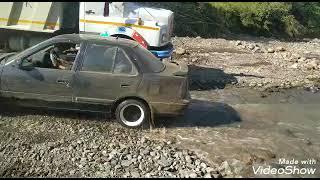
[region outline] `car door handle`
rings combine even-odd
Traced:
[[[69,82],[66,80],[57,80],[57,83],[65,84]]]
[[[69,86],[69,81],[67,80],[62,80],[58,79],[57,82],[57,83],[61,84],[65,84],[68,88]]]
[[[122,88],[126,88],[130,86],[131,85],[125,84],[121,84],[120,87]]]

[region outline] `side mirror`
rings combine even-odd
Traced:
[[[34,69],[34,68],[33,64],[26,59],[22,59],[24,60],[21,60],[19,64],[19,68],[23,70],[30,71],[33,69]]]

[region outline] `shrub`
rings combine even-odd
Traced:
[[[241,33],[260,36],[291,37],[296,38],[306,36],[318,36],[320,31],[320,2],[215,2],[207,3],[185,2],[147,2],[146,5],[172,10],[175,14],[175,21],[174,34],[180,36],[193,36],[212,37],[222,33]]]

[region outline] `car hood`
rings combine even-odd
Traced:
[[[176,76],[187,76],[188,72],[188,66],[184,63],[182,63],[178,62],[180,63],[174,62],[165,61],[163,62],[165,65],[165,69],[160,73],[163,74],[164,74]]]

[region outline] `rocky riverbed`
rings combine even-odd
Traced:
[[[111,121],[106,121],[103,115],[82,114],[73,113],[65,114],[61,112],[46,112],[40,113],[35,110],[11,110],[1,107],[0,124],[0,132],[2,139],[0,143],[0,176],[5,177],[32,177],[36,176],[45,177],[221,177],[227,175],[227,173],[221,172],[218,167],[211,166],[194,152],[182,147],[177,146],[172,142],[149,139],[144,136],[145,132],[138,130],[126,129]]]
[[[262,90],[274,91],[276,89],[285,89],[298,87],[302,87],[315,92],[319,90],[320,85],[320,39],[314,39],[298,42],[288,42],[263,38],[244,38],[241,40],[211,39],[180,37],[174,37],[173,42],[175,47],[174,60],[178,62],[183,62],[190,65],[191,75],[193,75],[194,86],[200,89],[208,89],[223,88],[227,85],[234,85],[242,87],[249,87]]]
[[[260,38],[244,38],[239,40],[190,38],[173,38],[175,48],[174,61],[188,63],[190,70],[190,92],[192,101],[184,116],[174,118],[158,117],[156,127],[151,130],[134,130],[124,128],[103,114],[95,114],[36,110],[4,106],[0,106],[0,177],[209,177],[319,177],[320,145],[320,114],[319,69],[320,41],[316,39],[299,42],[289,42]],[[301,160],[314,159],[316,164],[307,165],[297,164],[298,168],[317,168],[316,174],[302,174],[278,175],[254,174],[253,167],[262,167],[271,166],[277,168],[286,167],[286,164],[278,164],[281,158]]]

